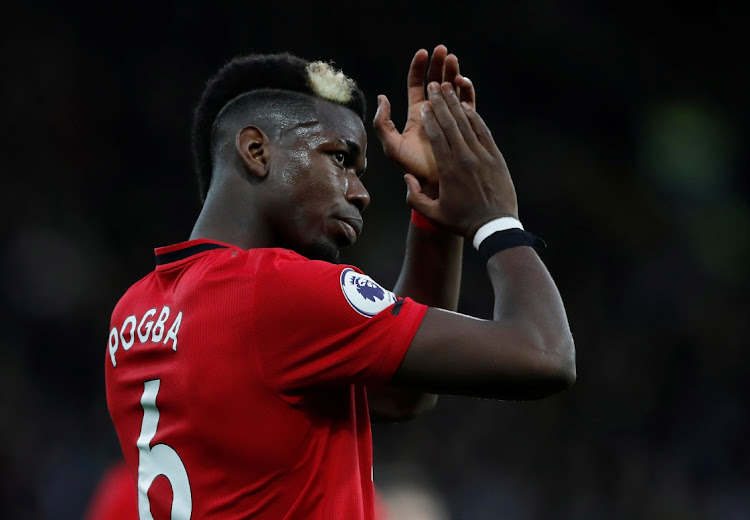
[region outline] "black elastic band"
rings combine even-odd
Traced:
[[[162,265],[184,259],[192,255],[202,252],[215,249],[226,248],[227,246],[214,243],[201,243],[203,244],[198,244],[175,251],[156,256],[156,265]]]
[[[537,250],[545,249],[547,246],[543,240],[528,232],[523,230],[514,228],[495,232],[483,240],[479,247],[479,254],[486,263],[496,253],[509,248],[520,246],[530,246]]]

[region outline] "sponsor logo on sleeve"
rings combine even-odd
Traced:
[[[386,290],[374,281],[368,276],[357,272],[350,268],[346,268],[342,271],[340,279],[342,291],[348,302],[355,311],[364,316],[368,317],[372,317],[396,302],[396,296],[391,292]]]

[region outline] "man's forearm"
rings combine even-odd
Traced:
[[[439,230],[435,231],[425,230],[410,224],[404,261],[398,280],[394,288],[395,295],[403,297],[408,296],[420,303],[453,311],[457,310],[460,289],[463,243],[463,238],[452,233]]]
[[[425,230],[410,224],[404,261],[400,275],[394,289],[396,295],[402,297],[408,296],[420,303],[453,311],[457,309],[460,287],[463,246],[463,238],[449,232]],[[368,397],[372,419],[376,421],[390,421],[407,420],[430,410],[435,406],[437,399],[436,395],[393,386],[377,390],[368,390]]]

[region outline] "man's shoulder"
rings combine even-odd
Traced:
[[[252,249],[245,252],[249,258],[256,260],[259,272],[267,272],[274,271],[280,274],[290,274],[294,272],[306,273],[310,273],[314,275],[322,275],[328,273],[340,273],[347,268],[361,273],[361,270],[354,266],[346,264],[336,264],[321,260],[316,260],[310,259],[292,250],[281,248],[266,248],[262,249]]]
[[[113,313],[124,307],[129,311],[133,304],[149,306],[151,301],[172,299],[171,295],[181,286],[183,290],[189,286],[193,292],[208,286],[214,292],[220,287],[231,287],[231,292],[237,292],[240,285],[247,285],[249,290],[265,292],[282,292],[287,289],[293,289],[298,292],[306,287],[328,287],[338,281],[343,272],[362,273],[356,267],[343,264],[335,264],[320,260],[312,260],[292,250],[281,248],[257,248],[245,250],[233,247],[204,251],[167,263],[157,264],[156,268],[131,285],[118,300]]]
[[[283,248],[258,248],[245,250],[244,253],[249,257],[261,258],[265,260],[277,260],[280,262],[291,262],[295,263],[306,262],[311,262],[311,260],[292,250]]]

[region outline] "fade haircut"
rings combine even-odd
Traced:
[[[230,107],[248,110],[254,101],[266,103],[271,102],[272,110],[283,110],[291,95],[324,99],[349,108],[363,120],[365,119],[365,102],[363,93],[352,80],[329,64],[321,61],[311,62],[288,53],[274,54],[253,54],[235,58],[228,62],[208,81],[194,112],[192,132],[192,147],[194,163],[198,179],[201,201],[205,200],[211,181],[213,166],[212,152],[214,146],[213,139],[215,135],[220,114],[224,115]],[[261,94],[258,96],[247,96],[253,93]]]

